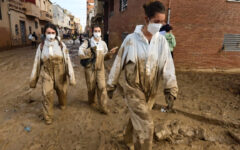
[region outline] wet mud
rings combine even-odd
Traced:
[[[40,79],[35,90],[29,88],[29,79],[36,50],[30,48],[30,47],[0,52],[0,140],[0,150],[107,150],[126,150],[127,148],[123,141],[123,132],[128,122],[129,114],[123,96],[123,79],[121,76],[119,85],[113,96],[113,100],[109,100],[108,105],[110,109],[110,114],[106,116],[98,112],[98,110],[88,105],[87,97],[88,97],[84,71],[79,62],[79,59],[77,55],[78,45],[67,44],[71,55],[75,73],[77,85],[68,89],[67,106],[65,110],[58,109],[58,100],[55,92],[54,107],[53,124],[48,126],[43,122],[42,107],[42,81]],[[184,72],[178,70],[176,74],[179,88],[179,94],[174,106],[176,113],[167,113],[160,111],[166,106],[162,88],[159,89],[156,96],[156,104],[151,112],[154,122],[154,133],[153,150],[240,150],[240,76],[236,73],[208,73],[184,71]],[[105,61],[106,72],[108,72],[113,60]]]

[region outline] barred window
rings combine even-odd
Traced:
[[[224,37],[223,50],[226,51],[240,51],[240,34],[225,34]]]
[[[35,28],[38,29],[38,23],[39,22],[35,21]]]
[[[17,24],[15,24],[15,34],[18,35],[19,33],[19,29]]]
[[[32,29],[30,25],[29,28],[29,33],[32,34]]]
[[[120,11],[122,12],[126,10],[127,6],[128,0],[120,0]]]

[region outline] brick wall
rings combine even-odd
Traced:
[[[227,52],[221,51],[224,34],[229,33],[240,34],[240,10],[240,3],[228,2],[225,0],[212,0],[208,1],[204,0],[172,0],[171,9],[171,18],[170,23],[174,28],[173,32],[176,37],[177,43],[174,53],[175,64],[177,68],[240,68],[240,52]],[[133,32],[136,25],[144,23],[144,12],[142,5],[149,0],[140,0],[136,2],[135,0],[128,0],[128,6],[127,10],[123,12],[119,12],[119,0],[115,0],[114,13],[109,19],[109,46],[111,47],[121,44],[122,40],[121,36],[124,31],[129,33]],[[169,0],[162,0],[167,9]]]

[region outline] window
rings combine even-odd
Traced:
[[[15,32],[17,36],[19,33],[19,29],[17,24],[15,24]]]
[[[32,29],[30,25],[29,28],[29,33],[32,34]]]
[[[240,51],[240,34],[225,34],[224,37],[223,50],[226,51]]]
[[[120,10],[121,12],[125,11],[127,7],[127,2],[129,1],[125,0],[120,0]]]
[[[39,22],[35,21],[35,28],[38,29],[38,23]]]

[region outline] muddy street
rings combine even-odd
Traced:
[[[124,100],[121,86],[115,92],[112,100],[109,100],[108,105],[110,109],[110,114],[106,115],[100,114],[96,109],[89,106],[87,102],[87,89],[83,67],[79,64],[79,59],[77,55],[79,44],[73,45],[68,40],[66,44],[70,51],[76,77],[77,85],[68,89],[67,110],[61,110],[57,107],[58,101],[55,93],[54,119],[53,124],[48,126],[44,124],[42,113],[42,82],[40,78],[36,89],[29,89],[29,79],[36,50],[28,47],[5,51],[0,52],[0,150],[101,150],[126,150],[127,148],[123,142],[123,130],[128,121],[129,117],[128,111]],[[177,70],[177,77],[179,89],[179,93],[174,107],[177,113],[168,113],[164,112],[165,101],[162,88],[160,86],[156,103],[152,112],[155,129],[153,150],[235,150],[240,149],[240,78],[239,73],[209,73],[185,71]],[[107,76],[112,60],[105,62]],[[124,84],[121,77],[120,85]]]

